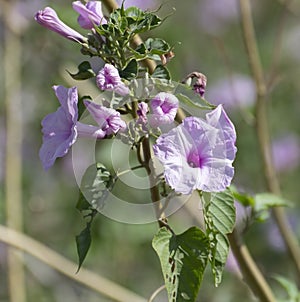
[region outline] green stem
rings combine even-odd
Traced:
[[[240,5],[245,45],[247,50],[250,66],[255,80],[257,93],[256,106],[256,131],[263,163],[264,174],[268,191],[274,194],[280,195],[280,187],[274,166],[270,144],[270,137],[267,116],[267,104],[266,100],[267,92],[264,76],[256,41],[252,17],[250,4],[249,0],[240,0]],[[273,209],[273,214],[282,237],[285,243],[291,258],[293,261],[299,277],[300,279],[300,251],[298,243],[289,225],[285,214],[283,208],[278,207]]]
[[[157,185],[157,177],[154,168],[154,164],[153,164],[151,148],[149,137],[145,137],[142,142],[142,146],[144,158],[144,165],[148,175],[149,179],[150,187],[151,199],[154,205],[156,216],[159,226],[160,227],[162,227],[166,225],[161,221],[165,219],[165,217],[163,211],[163,207],[160,201],[161,197]]]
[[[141,162],[145,167],[149,178],[150,186],[151,198],[155,208],[157,220],[160,227],[163,227],[164,225],[161,221],[165,218],[162,210],[163,208],[160,202],[160,195],[159,190],[156,184],[157,179],[154,170],[152,155],[149,137],[145,137],[142,142],[143,155],[144,157],[143,162]],[[116,1],[112,0],[102,0],[103,4],[105,5],[109,12],[111,12],[118,8]],[[142,61],[143,65],[147,67],[150,74],[154,72],[156,65],[153,60],[146,59]],[[132,40],[132,44],[135,46],[139,45],[143,42],[139,35],[135,35]],[[137,103],[133,101],[133,106],[137,107]],[[135,112],[137,110],[132,110]]]

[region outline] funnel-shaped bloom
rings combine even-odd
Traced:
[[[42,122],[43,143],[39,153],[44,169],[47,170],[54,164],[56,158],[65,156],[78,137],[87,137],[97,139],[101,139],[108,135],[114,134],[120,130],[126,128],[126,123],[121,120],[119,112],[109,108],[87,101],[83,102],[92,116],[98,124],[98,126],[84,124],[78,121],[78,109],[77,105],[78,101],[77,88],[75,87],[69,89],[62,86],[52,86],[61,105],[56,112],[50,114],[45,117]]]
[[[164,167],[164,174],[166,181],[176,192],[184,194],[189,194],[196,189],[211,192],[217,192],[222,191],[230,184],[234,174],[234,170],[232,163],[235,157],[236,151],[235,143],[236,139],[236,135],[234,126],[220,104],[216,109],[206,115],[206,121],[196,117],[188,117],[178,126],[167,133],[159,137],[154,147],[154,152]]]
[[[71,5],[73,5],[73,9],[80,14],[78,18],[78,22],[81,27],[85,29],[93,29],[95,25],[104,24],[108,23],[107,22],[103,15],[101,2],[99,1],[88,1],[85,6],[81,1],[76,1]]]
[[[86,41],[86,38],[82,36],[82,35],[71,28],[59,19],[56,13],[52,8],[48,7],[47,7],[43,10],[38,11],[35,15],[35,20],[41,25],[63,36],[64,37],[77,42],[82,42]]]
[[[160,91],[150,102],[151,114],[149,120],[150,125],[153,127],[157,127],[164,124],[170,124],[174,121],[177,111],[179,104],[179,102],[177,98],[173,95],[169,93],[161,92]]]
[[[99,72],[96,78],[96,82],[98,87],[102,90],[105,90],[114,91],[120,95],[124,96],[128,94],[129,93],[129,89],[122,81],[119,75],[117,68],[110,64],[105,64],[104,66]]]
[[[102,131],[103,131],[104,135],[108,135],[115,134],[120,130],[122,130],[126,128],[126,123],[121,119],[120,114],[120,113],[115,110],[114,109],[105,107],[87,100],[85,100],[84,103],[93,118],[97,123]]]
[[[50,114],[45,117],[42,122],[43,143],[40,150],[39,155],[45,170],[49,169],[55,162],[56,158],[65,156],[76,140],[78,135],[76,124],[78,117],[77,101],[78,102],[77,88],[75,87],[68,89],[62,86],[52,86],[61,105],[56,112]]]

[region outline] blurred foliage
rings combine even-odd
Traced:
[[[77,261],[75,237],[84,227],[84,222],[75,207],[78,199],[78,188],[73,174],[71,153],[59,161],[47,172],[43,170],[37,154],[41,143],[40,122],[45,115],[55,110],[58,104],[51,88],[55,83],[70,86],[70,78],[66,71],[70,63],[77,65],[82,61],[79,46],[39,26],[33,19],[34,12],[48,5],[56,9],[61,19],[79,31],[76,13],[72,10],[71,1],[24,1],[11,2],[22,18],[16,21],[22,28],[22,91],[23,135],[23,195],[25,226],[26,233],[39,240],[73,261]],[[211,3],[222,2],[215,10],[208,10],[209,0],[170,0],[164,5],[158,14],[165,16],[175,9],[172,16],[167,19],[162,27],[154,30],[151,35],[162,38],[175,47],[175,57],[168,66],[174,80],[183,79],[190,71],[198,70],[208,77],[207,92],[220,79],[229,78],[234,74],[249,75],[249,69],[237,14],[226,16],[220,12],[233,6],[225,3],[235,1],[211,1]],[[268,0],[262,1],[254,0],[253,5],[256,30],[266,77],[269,78],[274,51],[280,51],[274,74],[275,81],[269,90],[269,115],[271,132],[274,139],[292,132],[300,137],[300,112],[299,59],[291,47],[297,47],[299,52],[300,43],[291,36],[296,28],[300,32],[299,17],[288,11],[282,20],[283,7],[278,1]],[[84,266],[125,286],[148,298],[154,290],[163,284],[159,262],[150,242],[157,231],[157,224],[136,225],[122,224],[98,214],[92,226],[93,242]],[[71,281],[31,257],[26,255],[26,277],[28,301],[52,302],[57,301],[110,301]],[[238,135],[238,154],[235,163],[236,174],[234,184],[249,193],[263,192],[265,188],[254,129],[245,119],[245,114],[252,113],[253,106],[228,111],[236,126]],[[293,277],[292,265],[279,239],[271,237],[276,226],[270,221],[264,224],[254,224],[245,235],[246,242],[263,272],[269,277],[273,274],[281,274],[288,278]],[[219,287],[213,289],[210,272],[206,272],[198,300],[215,302],[228,301],[255,301],[237,273],[227,270]],[[294,202],[294,208],[287,210],[294,228],[299,236],[299,184],[300,174],[299,165],[279,174],[284,198]],[[5,256],[7,247],[0,243],[0,302],[7,301]],[[181,232],[194,221],[183,207],[169,219],[177,232]],[[1,154],[0,173],[1,188],[0,197],[0,222],[5,223],[3,181],[4,158]],[[5,130],[4,104],[1,100],[0,105],[0,133]],[[3,22],[0,18],[0,55],[3,55]],[[4,153],[5,135],[0,134],[0,154]],[[3,100],[3,76],[0,72],[0,99]],[[102,63],[90,59],[92,66],[100,67]],[[166,296],[163,292],[156,301],[166,301]],[[281,288],[274,280],[273,287]],[[122,194],[126,194],[125,190],[120,188]],[[205,21],[203,14],[207,9]],[[159,7],[158,1],[154,7]]]

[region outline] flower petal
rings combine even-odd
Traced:
[[[52,86],[61,105],[56,112],[50,114],[45,117],[42,122],[43,143],[40,150],[39,155],[45,170],[49,169],[54,163],[57,157],[64,157],[77,138],[77,134],[76,123],[78,116],[77,104],[78,100],[77,95],[77,88],[75,87],[68,89],[62,86]]]
[[[104,24],[108,23],[107,22],[104,17],[102,10],[102,5],[100,1],[88,1],[85,6],[81,1],[76,1],[72,3],[73,9],[81,15],[78,18],[78,22],[81,27],[85,29],[93,29],[95,25]]]
[[[196,117],[189,117],[184,120],[182,124],[173,129],[167,133],[160,136],[153,147],[154,153],[158,158],[164,167],[164,174],[166,181],[176,192],[184,194],[189,194],[196,189],[211,192],[216,192],[223,191],[226,187],[230,185],[234,172],[232,165],[236,150],[234,143],[236,138],[234,126],[228,118],[221,106],[208,115],[208,122]]]

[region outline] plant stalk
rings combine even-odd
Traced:
[[[9,2],[1,1],[0,5],[3,12],[4,34],[3,57],[4,89],[4,94],[6,113],[6,135],[5,180],[6,216],[6,226],[22,232],[23,226],[22,186],[22,141],[23,137],[22,128],[22,112],[21,89],[22,59],[21,28],[15,25],[12,17],[14,2]],[[10,246],[7,254],[8,272],[7,276],[8,280],[9,301],[13,302],[26,302],[26,296],[25,274],[23,264],[23,254]]]
[[[253,292],[261,301],[266,302],[277,302],[270,288],[265,279],[258,268],[255,262],[251,256],[249,251],[245,244],[241,242],[236,231],[233,231],[233,233],[227,235],[233,253],[238,262],[240,268],[245,282]]]
[[[19,232],[13,230],[4,226],[0,225],[0,241],[29,254],[39,260],[66,276],[79,283],[115,301],[124,302],[146,302],[146,299],[119,285],[85,268],[81,268],[80,272],[76,274],[78,266],[77,264],[67,259],[48,247],[28,236]],[[16,286],[14,290],[19,290]]]
[[[269,128],[267,116],[267,90],[263,72],[263,70],[257,45],[251,11],[250,0],[240,0],[240,7],[242,22],[244,40],[252,73],[255,80],[257,97],[256,102],[256,131],[260,149],[261,156],[263,161],[263,166],[264,174],[268,191],[274,194],[281,195],[279,181],[274,166],[271,150]],[[293,261],[297,270],[298,278],[300,278],[300,251],[298,242],[288,222],[283,207],[275,207],[272,212],[280,232],[291,258]]]

